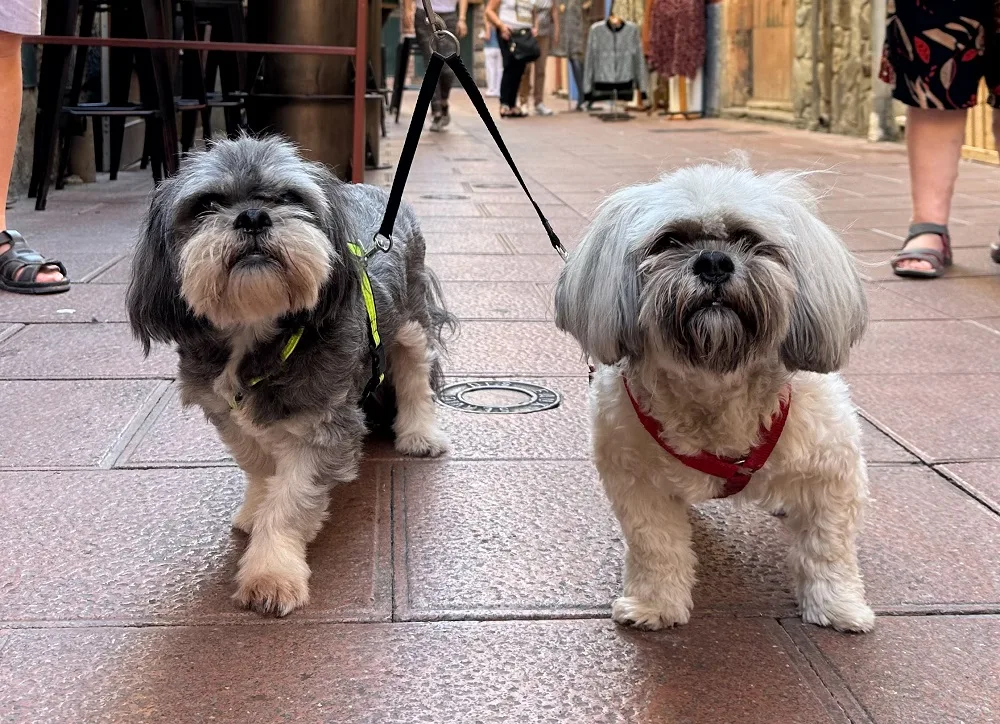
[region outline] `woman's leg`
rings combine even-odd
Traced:
[[[531,70],[535,63],[526,64],[519,87],[519,96],[518,101],[521,106],[527,107],[531,93]]]
[[[547,62],[551,46],[551,36],[540,36],[538,39],[541,53],[539,57],[534,63],[533,84],[533,99],[536,107],[543,105],[546,79]]]
[[[516,108],[518,92],[525,65],[522,61],[515,60],[509,48],[509,44],[502,42],[500,46],[504,62],[504,67],[500,90],[500,103],[511,108]]]
[[[951,205],[965,133],[967,110],[941,110],[910,107],[907,113],[906,139],[911,182],[912,223],[925,223],[948,224]],[[935,234],[924,234],[912,239],[904,248],[926,248],[943,250],[942,238]],[[903,259],[896,264],[897,268],[929,271],[933,268],[928,261]]]
[[[16,147],[21,110],[22,88],[21,63],[21,36],[0,31],[0,203],[0,232],[7,230],[6,203]],[[63,274],[54,266],[41,267],[34,280],[40,284],[59,282],[63,280]],[[25,269],[12,266],[9,279],[20,280]],[[0,236],[0,255],[11,249],[8,237]]]

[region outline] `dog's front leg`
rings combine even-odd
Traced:
[[[623,531],[627,546],[624,574],[624,595],[612,604],[612,618],[620,624],[651,630],[667,628],[688,622],[693,603],[691,593],[695,580],[696,557],[691,545],[691,527],[686,504],[661,492],[645,481],[627,477],[619,470],[601,470],[601,478]]]
[[[875,623],[874,613],[865,601],[865,591],[858,564],[856,545],[858,524],[866,497],[867,475],[863,461],[859,461],[857,469],[839,476],[833,474],[827,481],[812,481],[802,486],[796,502],[786,506],[787,522],[795,536],[789,557],[795,580],[798,600],[803,621],[843,631],[864,632],[872,630]]]
[[[431,362],[426,330],[417,321],[409,321],[400,326],[389,354],[397,400],[397,412],[394,428],[396,449],[401,453],[419,456],[439,456],[449,449],[448,437],[438,427],[433,391],[430,385]]]
[[[326,512],[328,488],[317,481],[318,453],[306,446],[290,446],[275,455],[275,473],[264,480],[262,490],[253,491],[256,506],[252,513],[251,534],[247,548],[240,562],[237,577],[238,588],[234,597],[242,604],[260,613],[285,616],[308,602],[308,584],[310,573],[306,560],[306,548],[321,528]]]

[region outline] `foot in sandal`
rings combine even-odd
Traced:
[[[46,294],[64,292],[69,289],[70,283],[65,267],[60,261],[45,258],[32,249],[18,232],[11,230],[0,230],[0,290],[24,294]]]
[[[894,273],[898,276],[916,278],[933,278],[940,277],[952,262],[952,255],[950,235],[946,226],[932,223],[917,223],[910,226],[903,248],[893,256],[890,262]]]

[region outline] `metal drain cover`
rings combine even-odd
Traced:
[[[473,188],[486,189],[511,189],[516,188],[515,184],[500,182],[495,183],[480,183],[472,184]]]
[[[561,398],[556,392],[534,384],[507,380],[476,380],[451,384],[441,390],[438,395],[438,401],[443,405],[466,412],[482,414],[519,414],[537,412],[555,408],[560,404]],[[476,397],[483,398],[487,402],[475,402]]]
[[[424,194],[419,197],[423,199],[434,200],[466,200],[470,198],[468,195],[453,193],[433,193],[431,194]]]

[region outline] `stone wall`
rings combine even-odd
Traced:
[[[799,0],[796,13],[795,52],[792,95],[794,115],[797,123],[813,130],[825,130],[841,134],[863,136],[867,134],[871,109],[871,64],[872,50],[871,33],[872,11],[871,0]]]

